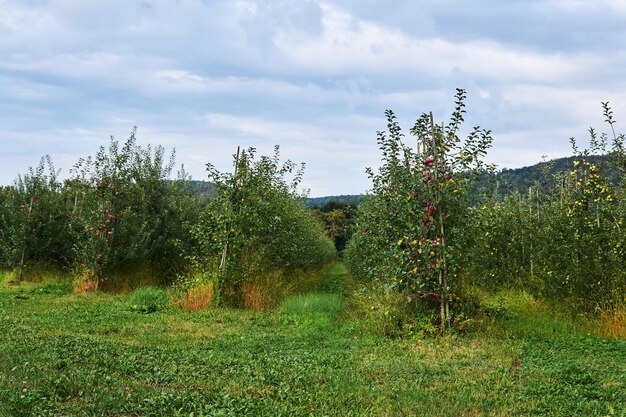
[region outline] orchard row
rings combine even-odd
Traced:
[[[616,311],[626,306],[626,154],[623,135],[614,134],[615,122],[607,102],[603,104],[605,117],[613,135],[598,134],[592,129],[589,149],[580,151],[573,139],[572,144],[576,158],[570,168],[552,178],[544,178],[523,194],[518,192],[502,195],[499,191],[499,176],[492,167],[481,162],[491,144],[490,131],[476,128],[464,139],[458,134],[464,113],[464,90],[458,90],[455,110],[449,124],[435,124],[431,115],[423,114],[411,130],[411,145],[405,144],[405,138],[392,113],[388,111],[388,132],[379,132],[378,141],[383,157],[381,170],[369,173],[374,183],[372,193],[359,209],[351,240],[346,251],[346,261],[351,272],[365,283],[370,300],[386,293],[381,320],[391,322],[413,321],[419,312],[433,315],[440,325],[455,325],[470,317],[477,304],[467,295],[477,286],[492,290],[516,287],[538,296],[555,300],[578,312]],[[476,196],[477,179],[481,181],[481,196]],[[604,155],[593,163],[589,155]]]
[[[257,157],[254,148],[238,152],[233,173],[220,173],[208,163],[207,170],[214,187],[210,195],[200,196],[194,194],[186,174],[181,169],[176,180],[169,180],[174,164],[174,154],[167,156],[163,148],[139,147],[134,131],[123,145],[112,139],[108,148],[102,147],[94,157],[79,160],[73,169],[71,179],[60,181],[48,157],[43,159],[40,165],[17,179],[13,186],[0,189],[0,266],[5,269],[23,270],[27,273],[38,268],[58,268],[71,272],[82,289],[125,287],[130,276],[141,274],[152,283],[192,285],[211,284],[216,296],[235,304],[241,303],[243,282],[253,281],[259,276],[278,271],[286,277],[295,272],[320,268],[334,258],[333,242],[326,236],[320,223],[304,205],[296,190],[302,174],[292,162],[281,163],[278,155]]]

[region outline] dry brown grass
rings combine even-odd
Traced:
[[[296,294],[308,292],[314,289],[322,280],[332,265],[329,265],[316,271],[304,271],[300,270],[294,271],[288,274],[281,270],[267,271],[259,272],[253,280],[242,285],[242,296],[243,306],[254,311],[268,311],[276,307],[284,300],[288,297]]]
[[[250,309],[254,311],[264,311],[270,308],[270,301],[268,297],[267,291],[264,292],[260,282],[251,282],[249,283],[243,283],[243,303],[245,308]]]
[[[593,327],[597,333],[603,336],[619,339],[626,340],[626,306],[623,306],[614,310],[606,311],[601,314],[599,318],[598,325]]]
[[[99,279],[88,273],[84,273],[74,281],[74,286],[73,291],[80,294],[84,293],[97,291],[99,286]]]
[[[186,290],[177,301],[178,305],[184,310],[193,311],[204,310],[212,303],[214,296],[214,289],[213,282],[207,282]]]

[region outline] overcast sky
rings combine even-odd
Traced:
[[[113,136],[123,141],[134,126],[138,126],[138,142],[176,149],[177,159],[195,179],[205,179],[205,163],[230,171],[237,146],[252,146],[267,154],[279,144],[284,158],[307,163],[303,185],[314,196],[362,193],[370,187],[364,168],[380,164],[375,131],[385,129],[384,109],[394,109],[406,134],[420,113],[431,111],[440,122],[449,118],[456,86],[468,90],[466,128],[477,125],[493,130],[494,144],[488,159],[503,169],[535,164],[542,156],[555,157],[570,155],[568,138],[574,136],[585,142],[589,125],[604,129],[600,101],[610,101],[620,129],[626,122],[626,0],[402,0],[392,1],[358,0],[177,0],[0,0],[0,184],[8,184],[47,153],[65,176],[79,157],[92,155]]]

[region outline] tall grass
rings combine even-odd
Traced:
[[[339,295],[324,293],[309,293],[288,298],[280,305],[280,311],[288,314],[299,315],[313,315],[317,314],[336,315],[342,312],[344,307],[343,301]]]
[[[310,291],[319,286],[328,273],[333,264],[328,264],[321,268],[305,270],[300,269],[287,272],[279,270],[261,272],[257,273],[251,281],[245,282],[242,286],[242,306],[255,311],[268,311],[277,307],[286,299],[297,294],[302,294]]]
[[[184,310],[194,311],[195,310],[204,310],[214,301],[214,283],[209,281],[187,289],[177,297],[177,304]]]

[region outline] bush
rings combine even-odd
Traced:
[[[211,303],[214,296],[214,290],[212,281],[188,289],[181,294],[177,299],[177,303],[181,309],[191,311],[205,310]]]
[[[42,158],[37,167],[29,169],[27,174],[19,175],[13,186],[0,188],[0,267],[9,269],[19,266],[23,254],[26,264],[38,264],[55,267],[69,267],[72,262],[72,244],[75,240],[70,227],[71,212],[69,200],[57,178],[58,173],[54,168],[49,156]]]
[[[143,287],[145,288],[140,288],[132,292],[129,296],[129,302],[131,310],[147,314],[159,311],[165,309],[170,302],[170,298],[164,291],[154,287]]]
[[[93,158],[81,159],[74,168],[74,178],[66,182],[66,194],[72,202],[72,227],[76,236],[74,250],[76,267],[89,269],[98,280],[115,277],[117,273],[142,265],[161,272],[160,278],[168,282],[186,262],[182,252],[190,246],[187,225],[197,206],[191,192],[191,188],[183,172],[176,181],[169,180],[174,164],[174,151],[167,157],[162,147],[141,147],[136,144],[135,130],[121,147],[117,140],[112,139],[108,148],[102,147]]]
[[[433,309],[417,309],[415,303],[409,303],[403,295],[394,290],[376,285],[367,285],[356,291],[351,298],[350,311],[353,315],[364,318],[360,321],[367,331],[393,338],[409,336],[416,334],[429,334],[437,332],[433,322]]]

